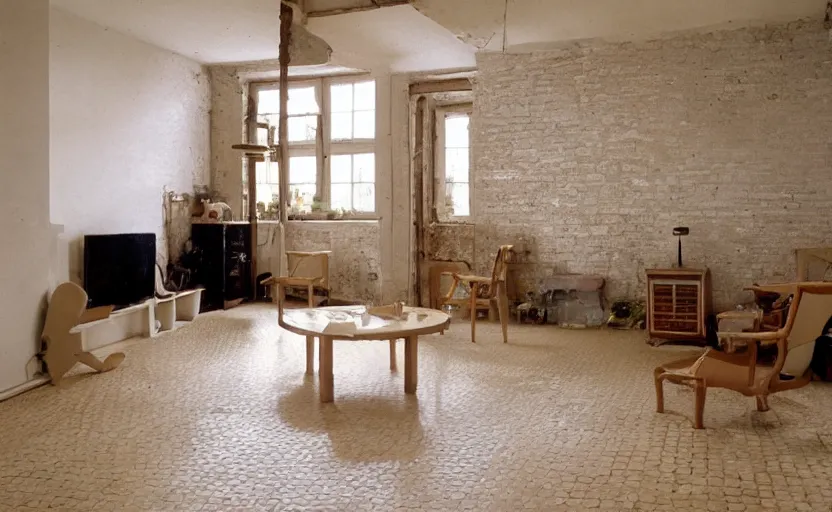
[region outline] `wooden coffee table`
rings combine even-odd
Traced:
[[[310,375],[313,371],[314,357],[314,339],[319,338],[319,366],[320,400],[325,403],[334,401],[333,357],[333,340],[389,340],[391,349],[391,369],[395,369],[395,341],[400,338],[405,338],[405,360],[404,383],[405,393],[412,394],[416,392],[418,377],[418,339],[420,335],[442,332],[448,328],[451,318],[443,312],[427,308],[404,307],[402,317],[370,315],[364,306],[346,306],[294,309],[284,309],[279,305],[279,325],[289,331],[306,337],[306,372]]]

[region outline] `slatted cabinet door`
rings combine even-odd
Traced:
[[[705,328],[705,320],[709,307],[708,270],[684,269],[657,269],[647,271],[648,285],[648,325],[651,338],[668,339],[704,339],[706,335]]]

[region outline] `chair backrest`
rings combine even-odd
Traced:
[[[832,315],[832,283],[804,283],[798,285],[789,313],[789,317],[785,328],[787,341],[785,347],[781,372],[798,377],[802,376],[810,365],[816,339],[823,334],[823,330]]]
[[[69,330],[76,326],[87,305],[87,295],[83,288],[72,282],[66,282],[59,285],[53,293],[48,306],[45,324],[42,334],[43,339],[49,337],[54,339],[69,332]]]
[[[288,277],[296,277],[323,278],[319,285],[323,288],[329,288],[329,252],[322,251],[318,252],[303,253],[299,252],[287,252]]]
[[[508,264],[512,258],[513,245],[503,245],[498,249],[497,253],[492,271],[492,275],[491,292],[492,296],[496,294],[497,282],[505,282],[507,277]]]

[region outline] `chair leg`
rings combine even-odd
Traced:
[[[695,405],[694,428],[699,429],[703,429],[703,417],[707,386],[703,380],[695,380]]]
[[[504,344],[508,342],[507,330],[508,328],[508,318],[509,314],[508,307],[508,301],[505,281],[497,283],[498,289],[498,308]]]
[[[756,396],[757,410],[761,412],[765,412],[770,409],[768,404],[767,395],[759,395],[761,396]]]
[[[664,413],[664,408],[663,383],[661,377],[664,371],[661,367],[654,369],[654,378],[656,393],[656,407],[657,413]]]
[[[470,297],[469,301],[470,305],[471,323],[471,339],[472,343],[475,343],[475,325],[477,313],[476,308],[476,304],[478,287],[475,283],[471,283],[470,288]]]
[[[395,339],[390,339],[389,342],[389,347],[390,369],[392,371],[396,371],[397,369],[396,343],[398,341]]]

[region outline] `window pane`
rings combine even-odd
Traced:
[[[375,81],[369,81],[365,82],[354,83],[354,110],[374,110],[376,101],[375,92]]]
[[[333,184],[331,187],[331,204],[330,206],[333,210],[342,208],[349,211],[352,207],[352,185],[348,184]]]
[[[261,184],[267,183],[276,184],[279,182],[278,178],[279,174],[277,162],[269,162],[267,167],[266,162],[255,162],[256,178],[256,183]]]
[[[259,184],[267,182],[267,164],[264,162],[255,162],[255,169],[256,179],[255,183]]]
[[[445,123],[445,146],[451,148],[465,148],[469,147],[469,116],[455,116],[446,118]]]
[[[450,213],[453,216],[470,216],[469,205],[469,185],[466,183],[462,184],[456,183],[448,183],[446,186],[446,201],[452,210]]]
[[[268,114],[270,115],[263,116],[265,121],[269,123],[271,127],[272,126],[275,127],[275,139],[278,139],[277,138],[277,128],[279,125],[279,114]],[[274,141],[277,142],[276,140]]]
[[[304,142],[315,141],[316,137],[317,123],[317,116],[292,117],[288,117],[288,138],[289,142]]]
[[[373,183],[375,175],[375,155],[371,153],[366,154],[357,154],[353,156],[353,165],[354,169],[353,180],[356,182]]]
[[[331,157],[330,171],[332,183],[350,183],[352,180],[352,159],[351,155],[335,155]]]
[[[351,112],[353,109],[353,85],[350,84],[331,85],[331,99],[330,106],[331,112]]]
[[[371,139],[375,137],[375,111],[357,111],[354,115],[354,138]]]
[[[337,140],[352,139],[352,113],[333,113],[331,117],[331,138]]]
[[[275,184],[279,183],[279,164],[276,162],[270,162],[269,164],[268,171],[267,182]]]
[[[363,212],[371,212],[375,210],[375,188],[374,184],[365,184],[363,183],[354,185],[353,190],[354,194],[353,203],[355,210]]]
[[[268,129],[264,128],[257,128],[256,132],[257,136],[257,140],[256,143],[264,146],[268,145]]]
[[[306,184],[312,184],[314,194],[314,184],[316,183],[317,173],[316,157],[312,156],[304,156],[302,157],[291,157],[289,164],[289,181],[290,185],[306,183]]]
[[[319,108],[316,97],[314,85],[309,87],[289,88],[288,114],[292,115],[313,113],[318,114]]]
[[[270,90],[262,90],[258,91],[257,102],[258,114],[264,114],[279,113],[279,91],[275,89]]]
[[[445,156],[445,168],[446,182],[455,182],[457,183],[469,181],[469,148],[461,149],[446,149]]]
[[[278,202],[279,192],[279,186],[275,184],[258,184],[256,190],[256,203],[262,203],[266,210],[269,205],[274,204],[273,208],[276,208]],[[263,218],[262,214],[260,218]]]

